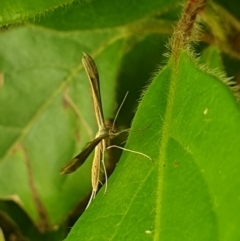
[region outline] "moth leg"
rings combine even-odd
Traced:
[[[92,183],[92,193],[90,199],[86,208],[86,210],[89,206],[91,202],[95,197],[98,189],[99,179],[100,166],[101,150],[101,146],[100,144],[96,146],[95,150],[94,157],[92,165],[91,181]]]
[[[105,165],[104,161],[106,148],[106,142],[104,139],[102,142],[102,156],[101,160],[104,172],[105,178],[105,185],[104,196],[106,193],[107,189],[108,179]]]

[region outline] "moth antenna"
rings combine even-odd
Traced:
[[[112,127],[112,132],[114,130],[115,124],[116,121],[120,111],[126,99],[129,92],[128,90],[124,97],[122,102],[121,103],[120,107],[119,107],[114,119]]]

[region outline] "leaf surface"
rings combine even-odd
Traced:
[[[103,102],[106,119],[111,116],[114,108],[114,102],[107,101],[114,93],[116,85],[115,76],[119,65],[120,55],[116,55],[117,49],[121,49],[122,40],[115,37],[117,33],[97,33],[87,47],[85,41],[89,34],[76,34],[75,38],[71,35],[48,32],[43,33],[39,30],[30,28],[23,28],[16,31],[11,31],[1,36],[0,45],[1,60],[0,68],[4,78],[0,91],[0,109],[1,115],[0,120],[1,150],[0,154],[1,160],[0,177],[1,187],[0,194],[1,198],[7,198],[18,202],[36,223],[40,223],[39,216],[42,212],[51,225],[59,224],[82,197],[88,194],[90,187],[90,181],[89,177],[91,162],[86,163],[81,170],[71,175],[63,176],[59,174],[60,168],[70,160],[74,155],[78,153],[87,142],[94,138],[96,129],[96,123],[90,93],[90,85],[81,64],[81,59],[83,50],[96,57],[96,63],[100,62],[99,71],[104,81],[101,85],[103,97]],[[102,68],[109,70],[102,74]],[[93,53],[99,49],[100,53]],[[105,48],[101,49],[103,43]]]
[[[15,0],[3,0],[1,1],[0,20],[0,26],[13,23],[16,22],[21,22],[38,14],[43,14],[49,11],[53,11],[55,9],[54,8],[66,5],[72,2],[71,0],[62,0],[46,1],[34,0],[36,1],[23,0],[17,1],[17,5]]]
[[[214,76],[207,73],[199,68],[186,52],[182,52],[177,69],[171,58],[166,66],[153,80],[146,92],[135,116],[126,148],[146,154],[153,158],[153,162],[139,155],[125,151],[114,173],[110,179],[108,191],[104,197],[102,189],[96,199],[72,229],[66,241],[81,240],[161,240],[165,241],[176,240],[187,240],[203,241],[207,240],[226,241],[239,240],[240,236],[239,228],[240,220],[239,198],[240,194],[239,188],[240,182],[238,177],[240,169],[239,159],[240,151],[237,147],[240,140],[239,134],[240,130],[239,124],[240,118],[239,106],[229,88]]]

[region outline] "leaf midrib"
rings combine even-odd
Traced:
[[[177,67],[173,65],[172,67],[173,63],[170,58],[168,64],[165,68],[170,68],[172,69],[169,81],[170,81],[170,85],[168,98],[167,103],[165,115],[162,128],[162,137],[160,143],[159,157],[158,164],[158,172],[157,189],[156,206],[155,225],[154,240],[158,241],[159,239],[160,241],[161,219],[161,214],[162,202],[163,192],[164,170],[163,166],[165,161],[167,144],[168,141],[170,136],[170,128],[172,112],[174,101],[175,92],[175,88],[177,80]]]

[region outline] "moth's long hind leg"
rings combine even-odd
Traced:
[[[90,199],[86,208],[86,210],[89,206],[91,202],[95,197],[98,189],[99,179],[99,175],[100,169],[101,149],[102,149],[100,144],[96,146],[95,150],[94,157],[92,165],[91,181],[92,183],[92,193]]]
[[[104,139],[102,142],[102,156],[101,160],[102,164],[105,177],[105,187],[104,194],[106,194],[108,181],[107,173],[105,165],[105,159],[106,143]]]
[[[145,157],[152,161],[152,158],[145,154],[141,152],[135,151],[130,149],[124,148],[116,145],[112,145],[110,146],[109,146],[105,149],[115,148],[122,149],[120,150],[126,151],[140,155]]]
[[[92,201],[95,197],[96,196],[96,192],[97,191],[93,190],[92,191],[90,198],[86,207],[86,209],[87,209]]]

